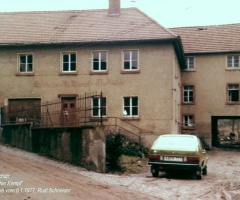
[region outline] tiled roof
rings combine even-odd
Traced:
[[[214,52],[229,52],[240,51],[240,23],[236,24],[218,25],[211,26],[189,27],[171,28],[170,30],[180,36],[182,40],[184,51],[186,53],[191,53]]]
[[[7,44],[17,44],[40,43],[60,43],[83,42],[119,41],[142,40],[168,39],[178,37],[167,29],[163,27],[136,8],[127,8],[125,9],[121,9],[121,16],[108,16],[108,10],[104,9],[99,10],[67,11],[56,11],[34,12],[22,12],[0,13],[0,45]]]

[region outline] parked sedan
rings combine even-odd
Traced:
[[[207,164],[208,158],[206,154],[206,150],[202,146],[200,141],[198,137],[193,135],[171,134],[166,134],[158,137],[158,138],[153,144],[150,150],[148,155],[149,161],[149,165],[151,165],[151,172],[153,177],[158,177],[160,171],[169,173],[174,172],[178,172],[185,171],[192,172],[196,173],[196,179],[202,179],[202,175],[207,175]]]

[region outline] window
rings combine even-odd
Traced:
[[[138,70],[138,51],[136,50],[132,51],[123,51],[124,63],[124,70]]]
[[[228,85],[228,101],[231,102],[238,102],[239,100],[239,85],[237,84],[230,84],[232,85]]]
[[[190,85],[186,86],[183,86],[183,103],[193,103],[194,101],[194,86]]]
[[[239,56],[237,55],[231,55],[227,56],[227,67],[230,68],[238,68],[239,66]]]
[[[183,116],[183,125],[186,126],[190,127],[193,126],[193,116],[191,115],[187,115]]]
[[[22,73],[26,73],[33,72],[33,55],[29,54],[30,55],[19,55],[19,72]]]
[[[124,97],[124,112],[123,112],[125,116],[138,116],[138,97]]]
[[[93,98],[92,100],[93,110],[93,114],[91,114],[95,117],[100,117],[102,113],[102,116],[106,116],[106,98],[104,97],[100,98]]]
[[[92,54],[92,58],[93,60],[92,61],[93,71],[103,71],[107,70],[107,52],[103,52],[105,51],[101,52],[93,52]]]
[[[65,72],[75,72],[76,70],[76,53],[63,53],[62,56],[62,71]]]
[[[187,69],[194,69],[194,57],[186,57],[186,61]]]

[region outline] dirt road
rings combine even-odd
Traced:
[[[105,174],[101,174],[87,171],[81,168],[48,159],[38,155],[17,149],[3,146],[0,146],[0,199],[15,200],[55,200],[74,200],[105,199],[109,200],[118,199],[129,199],[133,200],[138,199],[153,199],[188,200],[197,199],[201,200],[216,199],[240,200],[240,151],[214,149],[208,152],[210,159],[208,166],[208,175],[204,176],[202,180],[197,180],[192,176],[183,175],[173,176],[162,174],[157,178],[152,178],[149,171],[139,174],[124,176]]]

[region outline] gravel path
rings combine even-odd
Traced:
[[[1,158],[5,154],[21,160],[25,160],[32,164],[33,163],[40,166],[38,172],[29,167],[25,172],[26,173],[32,173],[33,170],[35,174],[40,179],[44,173],[40,170],[47,170],[44,167],[48,168],[54,171],[52,179],[56,178],[61,182],[64,178],[72,176],[72,179],[77,178],[81,180],[83,176],[88,182],[90,180],[89,192],[86,187],[86,193],[92,194],[96,187],[99,194],[97,199],[153,199],[188,200],[197,199],[201,200],[214,199],[219,199],[240,200],[240,151],[234,150],[228,150],[214,149],[208,152],[209,157],[208,172],[208,176],[203,176],[203,180],[196,180],[194,176],[181,174],[178,176],[173,176],[162,174],[157,178],[152,178],[150,172],[126,176],[122,175],[101,174],[99,173],[91,172],[79,167],[73,166],[69,164],[56,161],[28,152],[18,149],[4,146],[0,146],[0,154]],[[74,194],[75,192],[76,199],[79,199],[77,191],[81,191],[82,185],[79,189],[79,184],[71,185],[71,194],[73,195],[62,199],[75,199]],[[18,176],[13,173],[15,172],[9,172],[20,180],[24,181],[25,183],[30,182],[30,179],[26,180],[26,174],[21,177],[19,172]],[[44,187],[40,185],[46,183],[42,182],[37,183],[33,181],[33,185],[38,185],[38,187]],[[59,199],[52,195],[49,199]],[[61,171],[60,175],[56,177],[58,170]],[[32,199],[38,199],[38,196],[33,196]],[[51,171],[45,173],[47,179],[48,173],[52,173]],[[0,167],[1,173],[7,173],[2,170]],[[2,195],[3,199],[7,196],[2,194]],[[87,195],[85,199],[91,199]],[[7,162],[5,158],[2,163]],[[95,199],[94,195],[92,199]]]

